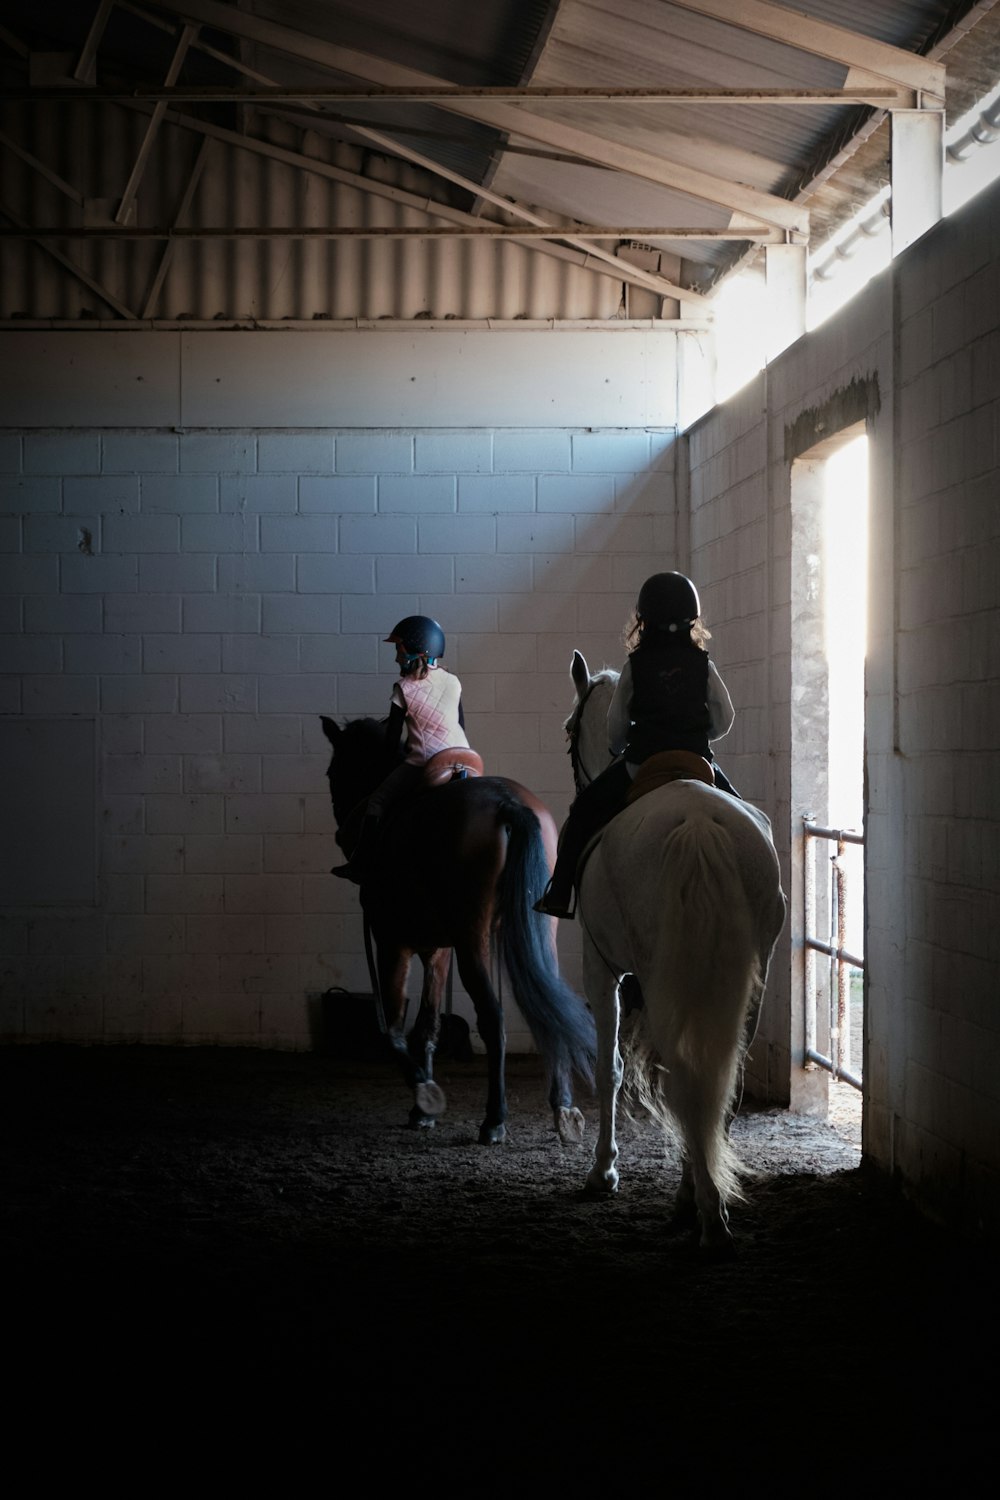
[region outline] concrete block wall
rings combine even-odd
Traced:
[[[714,748],[718,761],[742,796],[768,811],[787,872],[787,790],[777,769],[787,752],[787,690],[789,645],[782,637],[780,620],[787,607],[787,551],[780,538],[788,533],[777,524],[769,500],[765,377],[751,381],[709,420],[697,424],[688,435],[690,571],[699,591],[705,622],[711,633],[710,652],[730,692],[737,715],[732,729]],[[785,935],[770,978],[766,1013],[747,1061],[747,1086],[766,1098],[772,1090],[774,1078],[788,1077],[788,967]]]
[[[704,618],[713,637],[708,646],[739,710],[731,733],[715,746],[718,759],[743,794],[759,804],[768,799],[771,738],[769,722],[770,613],[776,606],[771,575],[775,554],[767,496],[766,428],[761,421],[762,399],[761,380],[754,380],[727,405],[727,421],[698,427],[689,438],[691,571],[699,590]]]
[[[738,397],[712,412],[691,433],[691,572],[710,582],[749,579],[748,620],[756,615],[755,570],[770,574],[765,596],[768,690],[761,715],[737,723],[733,769],[745,770],[747,789],[767,790],[755,754],[769,756],[776,837],[788,891],[795,888],[798,858],[792,745],[796,709],[790,692],[794,626],[790,613],[791,460],[857,417],[857,389],[866,391],[870,461],[869,634],[866,670],[866,948],[865,1149],[932,1212],[974,1231],[1000,1229],[1000,1081],[1000,1000],[996,980],[1000,923],[1000,803],[995,786],[998,725],[998,417],[1000,413],[1000,192],[992,190],[926,235],[835,319],[793,346]],[[766,1002],[759,1045],[769,1097],[787,1100],[803,1057],[793,1044],[800,988],[788,989],[802,937],[792,915]],[[724,676],[740,669],[738,612],[712,643]],[[716,574],[717,532],[728,555]]]
[[[328,755],[318,716],[384,715],[396,669],[384,636],[400,616],[421,611],[441,620],[449,640],[445,663],[462,678],[469,735],[492,771],[522,781],[564,816],[572,781],[562,727],[572,699],[568,665],[576,646],[597,666],[621,660],[621,628],[645,573],[673,563],[675,520],[673,431],[494,428],[375,430],[312,427],[304,430],[25,429],[0,433],[0,714],[34,725],[51,754],[8,796],[45,808],[55,767],[93,807],[97,851],[94,889],[71,902],[13,897],[3,925],[1,1036],[8,1040],[144,1041],[304,1047],[311,1042],[308,998],[333,985],[368,990],[356,890],[328,875],[339,856],[325,778]],[[66,723],[90,727],[98,771],[89,780],[65,750]],[[532,1045],[517,1012],[507,1007],[511,1049]],[[573,934],[567,940],[567,974],[580,982]],[[53,876],[61,858],[56,823],[48,863]]]
[[[897,878],[906,936],[899,973],[907,998],[905,1050],[892,1073],[894,1159],[905,1177],[918,1178],[941,1212],[973,1229],[1000,1224],[1000,986],[1000,795],[996,789],[1000,736],[1000,505],[1000,266],[1000,194],[994,191],[971,204],[908,252],[898,284],[897,619],[894,736],[901,785],[905,863]]]

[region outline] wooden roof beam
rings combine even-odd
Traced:
[[[790,238],[805,241],[809,232],[808,213],[803,206],[762,191],[699,171],[644,150],[614,142],[585,130],[531,114],[529,110],[513,104],[453,100],[441,106],[453,112],[475,118],[513,136],[535,140],[577,156],[659,184],[787,232]],[[160,8],[274,49],[312,64],[378,84],[423,87],[442,86],[445,80],[272,23],[215,0],[158,0]]]
[[[370,88],[274,84],[252,88],[214,84],[164,85],[109,85],[74,87],[67,83],[5,88],[4,97],[9,101],[80,99],[110,102],[226,103],[237,104],[419,102],[447,106],[452,103],[485,102],[530,103],[534,102],[681,105],[747,104],[805,106],[870,103],[880,107],[913,107],[918,91],[903,86],[879,83],[873,74],[868,88],[695,87],[685,88],[597,88],[564,86],[486,87],[441,86],[422,88],[382,86]],[[201,49],[231,64],[233,60],[208,47]]]
[[[77,63],[73,76],[78,82],[91,83],[96,75],[96,60],[98,49],[115,4],[115,0],[100,0]]]
[[[895,47],[846,28],[813,18],[769,0],[670,0],[680,7],[844,65],[849,69],[844,84],[845,89],[865,88],[877,80],[917,92],[924,107],[944,108],[946,67],[904,49]]]
[[[470,225],[281,225],[180,225],[140,226],[117,223],[101,225],[37,225],[0,229],[0,239],[165,241],[227,239],[233,240],[440,239],[484,238],[534,241],[552,238],[568,240],[622,240],[648,242],[656,240],[725,240],[753,238],[760,244],[783,244],[774,231],[761,230],[755,237],[744,231],[721,231],[698,227],[628,227],[570,224],[565,226],[502,224],[480,218]],[[691,302],[704,301],[697,294],[651,275],[645,283],[655,291]],[[617,273],[622,263],[611,255]]]
[[[482,221],[473,215],[421,195],[376,180],[320,160],[175,111],[168,111],[167,118],[170,123],[233,146],[345,184],[358,190],[451,222],[478,226]],[[524,243],[547,255],[587,270],[669,295],[676,294],[665,289],[673,284],[620,261],[610,264],[596,256],[589,247],[584,253],[556,243],[526,239]],[[694,302],[707,307],[708,299],[684,290],[682,294],[685,302]],[[564,240],[573,232],[567,227],[550,229],[548,233]]]
[[[44,252],[84,285],[121,317],[130,321],[136,321],[136,314],[82,268],[47,241],[36,236],[26,224],[8,207],[0,202],[0,215],[7,218],[19,234],[23,231],[23,237],[34,240]]]

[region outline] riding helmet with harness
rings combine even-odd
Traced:
[[[696,588],[689,578],[679,572],[663,572],[650,576],[642,586],[637,600],[636,613],[648,625],[677,632],[689,627],[700,614],[700,602]]]
[[[409,663],[422,656],[426,658],[428,665],[433,666],[445,651],[445,635],[439,624],[432,618],[419,615],[413,615],[400,620],[385,641],[401,647]]]

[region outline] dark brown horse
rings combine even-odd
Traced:
[[[591,1084],[596,1045],[593,1019],[583,1000],[565,984],[558,970],[552,921],[531,909],[544,889],[554,860],[557,829],[544,805],[520,784],[497,776],[454,780],[408,797],[384,818],[369,876],[361,885],[361,901],[374,938],[378,978],[388,1037],[415,1098],[409,1121],[416,1127],[432,1125],[445,1107],[444,1094],[433,1078],[433,1061],[440,1025],[440,1009],[452,953],[475,1011],[488,1062],[488,1095],[479,1142],[494,1145],[505,1137],[505,1035],[502,1008],[491,978],[491,960],[497,957],[508,977],[515,1001],[548,1068],[555,1125],[564,1144],[580,1142],[584,1119],[572,1101],[572,1074]],[[323,729],[333,748],[328,774],[339,845],[350,855],[358,832],[357,809],[390,768],[384,760],[384,723],[365,718],[342,727],[322,716]],[[413,955],[420,956],[424,970],[420,1007],[409,1041],[405,1036],[406,984]]]

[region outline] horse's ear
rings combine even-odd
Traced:
[[[571,677],[578,695],[582,695],[588,686],[590,681],[589,668],[585,658],[580,651],[575,649],[571,665]]]
[[[325,735],[331,744],[336,744],[338,738],[342,732],[336,722],[326,716],[321,716],[321,722]]]

